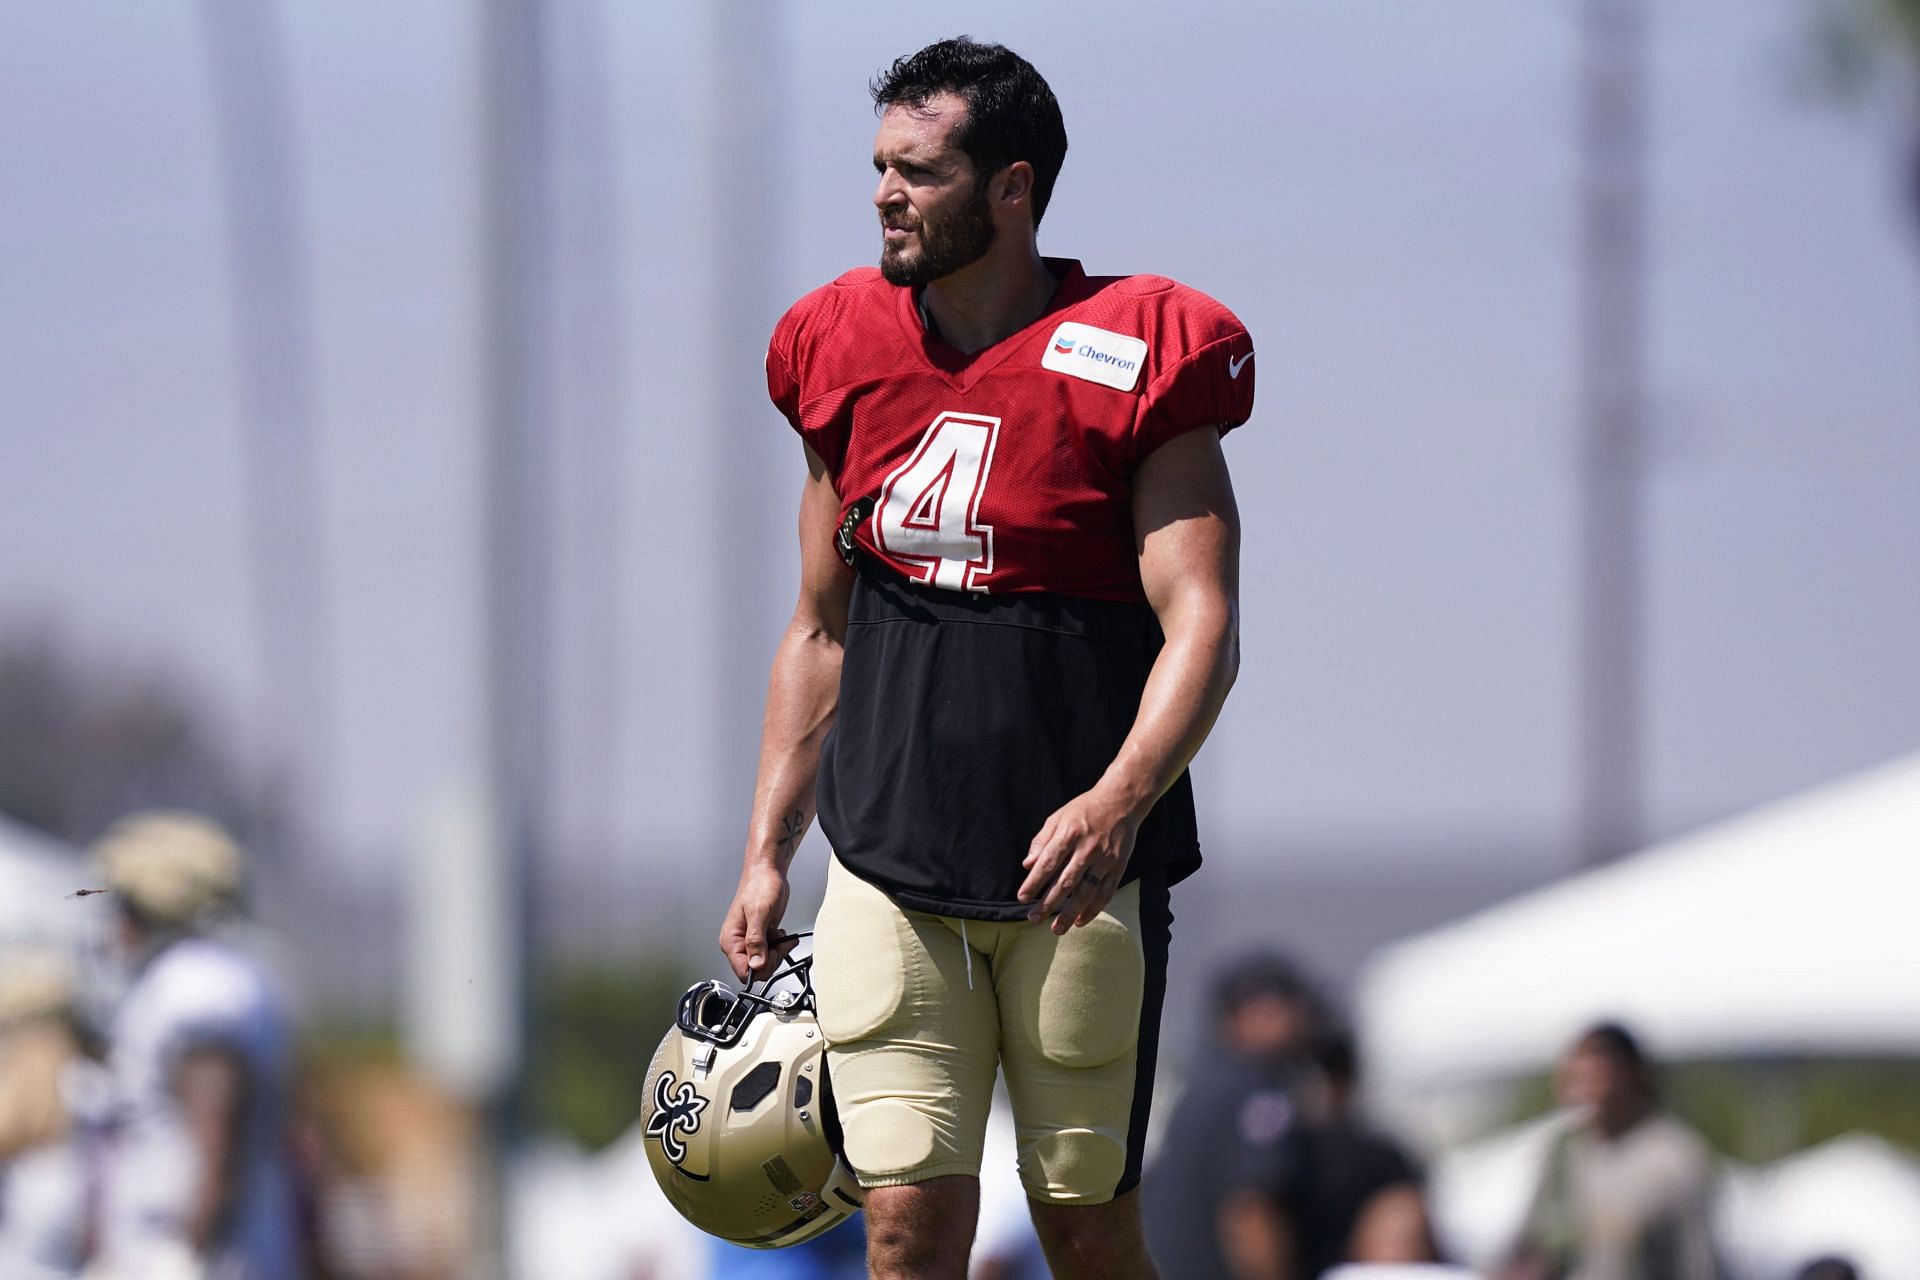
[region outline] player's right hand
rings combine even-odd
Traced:
[[[741,880],[720,932],[719,944],[736,977],[744,982],[753,977],[765,975],[793,943],[778,937],[777,932],[789,900],[790,888],[787,874],[769,865],[743,869]]]

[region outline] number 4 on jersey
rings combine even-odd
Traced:
[[[993,570],[993,529],[978,522],[979,506],[988,477],[1001,419],[946,411],[930,424],[912,456],[886,478],[875,514],[875,535],[881,549],[894,559],[921,566],[918,580],[944,589],[986,591],[983,581]]]

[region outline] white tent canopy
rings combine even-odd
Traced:
[[[88,862],[81,851],[22,824],[0,816],[0,952],[22,946],[51,947],[66,950],[76,949],[99,933],[105,914],[99,900],[75,899],[70,895],[87,884]]]
[[[1382,1098],[1402,1098],[1536,1069],[1552,1060],[1579,1028],[1603,1016],[1626,1021],[1663,1057],[1850,1052],[1920,1055],[1920,754],[1699,831],[1609,867],[1575,877],[1396,946],[1378,956],[1362,976],[1356,1007],[1374,1089]]]
[[[1758,1170],[1732,1170],[1719,1203],[1721,1236],[1733,1261],[1749,1275],[1787,1275],[1816,1256],[1831,1254],[1848,1257],[1869,1277],[1891,1277],[1920,1275],[1920,1165],[1907,1153],[1875,1137],[1852,1133]]]

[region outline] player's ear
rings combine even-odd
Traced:
[[[995,175],[993,186],[995,203],[1008,205],[1024,201],[1031,201],[1034,185],[1034,170],[1029,162],[1023,160],[1012,163]]]

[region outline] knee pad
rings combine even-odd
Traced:
[[[1046,1134],[1022,1146],[1019,1152],[1019,1176],[1029,1196],[1038,1201],[1067,1204],[1095,1204],[1110,1200],[1126,1168],[1127,1146],[1102,1130],[1074,1129]]]
[[[926,1164],[934,1155],[936,1131],[931,1119],[906,1102],[888,1100],[863,1104],[842,1115],[846,1155],[849,1163],[860,1175],[882,1177],[913,1170]]]

